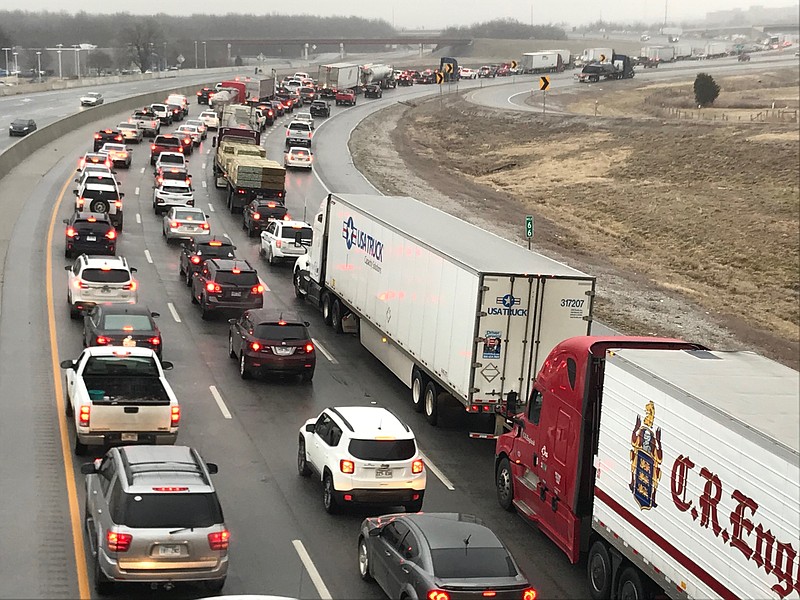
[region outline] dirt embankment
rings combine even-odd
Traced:
[[[351,137],[351,147],[356,165],[379,188],[389,194],[410,195],[522,244],[524,214],[535,215],[535,249],[598,277],[596,318],[626,333],[674,335],[721,349],[750,348],[797,368],[799,359],[800,239],[800,141],[796,124],[726,123],[645,118],[611,119],[495,111],[468,104],[458,96],[412,106],[398,105],[370,117]]]

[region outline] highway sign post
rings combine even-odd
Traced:
[[[528,243],[528,249],[531,250],[531,243],[534,233],[534,219],[533,215],[526,215],[525,230],[526,236]]]

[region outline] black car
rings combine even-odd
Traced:
[[[36,130],[37,126],[33,119],[16,119],[9,125],[9,136],[24,136]]]
[[[370,84],[365,86],[364,91],[364,98],[382,98],[382,90],[380,84]]]
[[[107,143],[115,143],[124,144],[124,139],[121,132],[116,129],[105,129],[99,131],[94,134],[93,152],[97,152]]]
[[[234,259],[209,259],[204,262],[201,268],[192,280],[192,303],[200,305],[202,319],[209,319],[212,313],[222,310],[241,310],[262,308],[264,287],[261,283],[256,272],[246,260]]]
[[[330,116],[330,107],[327,101],[320,100],[316,100],[311,103],[309,111],[313,117],[324,117],[326,118]]]
[[[235,252],[236,248],[229,239],[212,238],[208,240],[204,239],[200,240],[194,239],[184,243],[181,250],[179,271],[181,275],[185,277],[186,285],[191,287],[193,275],[200,271],[203,261],[213,258],[232,259],[236,257]]]
[[[217,92],[212,88],[205,87],[200,89],[197,93],[197,100],[198,104],[207,105],[209,104],[209,99]]]
[[[368,518],[363,521],[358,542],[358,566],[362,580],[376,581],[389,598],[410,597],[430,599],[467,598],[491,598],[495,600],[535,600],[537,593],[500,539],[475,516],[456,513],[402,513]]]
[[[285,110],[283,103],[277,100],[270,101],[270,103],[277,116],[284,116]]]
[[[185,115],[184,111],[184,107],[182,105],[174,104],[168,104],[166,105],[171,113],[173,122],[178,121],[182,121]]]
[[[231,358],[238,360],[239,372],[242,379],[249,379],[252,374],[269,372],[283,374],[300,375],[304,382],[310,382],[313,378],[316,362],[315,348],[308,329],[309,323],[302,319],[295,313],[282,310],[263,308],[245,311],[239,319],[229,319],[228,353]]]
[[[93,306],[84,316],[83,347],[100,346],[142,347],[154,349],[160,360],[162,356],[163,342],[161,333],[154,320],[161,315],[141,305],[117,303],[106,303]]]
[[[181,144],[183,154],[186,156],[193,154],[194,146],[194,141],[191,135],[186,134],[185,132],[178,131],[174,134],[179,137]]]
[[[83,253],[92,255],[103,254],[114,255],[116,251],[117,233],[107,214],[87,212],[75,212],[70,218],[62,220],[66,224],[65,239],[65,258],[72,258]]]
[[[242,228],[248,231],[248,236],[251,237],[257,232],[263,231],[270,220],[288,220],[291,218],[286,207],[282,202],[275,199],[266,199],[260,198],[252,201],[243,208],[243,221]]]

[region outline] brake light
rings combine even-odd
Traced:
[[[121,135],[116,135],[114,139],[119,142],[121,142],[123,139]]]
[[[170,228],[173,229],[178,228],[179,226],[179,224],[177,222],[173,221],[171,222],[170,223]]]
[[[107,545],[110,552],[124,552],[128,551],[132,540],[132,536],[131,534],[116,532],[111,530],[107,530],[106,537]]]
[[[419,459],[412,461],[412,472],[413,474],[417,474],[422,473],[422,472],[424,468],[424,464],[423,460]]]
[[[136,291],[138,287],[138,283],[134,280],[129,281],[131,282],[124,284],[122,289],[132,291]]]
[[[305,349],[306,353],[310,353],[314,351],[314,347],[313,344],[309,343],[308,342],[305,346]]]
[[[256,285],[251,288],[251,294],[255,295],[262,294],[264,291],[264,287],[260,284]]]
[[[205,230],[209,230],[210,229],[210,225],[208,222],[205,222],[201,223],[201,228]]]
[[[221,292],[221,288],[219,285],[212,282],[210,282],[206,284],[206,289],[208,292],[215,293],[219,293]]]
[[[197,96],[201,96],[201,92],[199,90],[196,94]]]
[[[283,220],[287,221],[291,220],[291,216],[288,212],[284,215]]]
[[[77,234],[76,230],[74,228],[70,227],[69,226],[66,230],[66,236],[69,237],[75,237]]]
[[[229,545],[230,533],[227,529],[225,529],[219,532],[209,533],[208,536],[209,545],[212,550],[227,550]]]
[[[90,425],[90,421],[91,405],[82,405],[79,410],[79,425],[83,427],[87,427]]]
[[[537,591],[533,588],[528,588],[523,591],[523,597],[522,595],[523,600],[536,600],[537,596]]]
[[[181,418],[181,411],[180,406],[172,406],[170,416],[171,426],[174,427],[178,426]]]
[[[96,222],[96,219],[97,218],[89,216],[87,220],[89,222]]]
[[[110,339],[108,337],[102,336],[97,336],[96,340],[95,341],[97,345],[107,345],[110,343]]]
[[[151,150],[155,150],[156,149],[156,145],[154,144],[151,145]]]
[[[78,197],[76,201],[76,204],[79,208],[84,206],[85,201],[84,198],[80,197]]]
[[[89,285],[85,282],[81,280],[76,280],[74,283],[75,287],[81,289],[88,289]]]
[[[494,591],[484,591],[482,594],[483,597],[492,597],[496,596],[496,592]]]
[[[188,137],[184,139],[184,143],[186,144],[190,144],[192,140],[190,140],[192,139]]]
[[[199,256],[195,255],[191,256],[189,261],[196,265],[197,263],[198,265],[201,261],[201,259]]]
[[[238,268],[233,268],[232,271],[233,274],[240,274],[241,272],[242,271]]]
[[[98,133],[94,135],[95,140],[96,139],[100,139],[100,134]]]
[[[106,238],[110,240],[114,240],[116,237],[116,232],[114,229],[110,229],[105,235]]]
[[[257,352],[262,348],[261,344],[257,342],[252,342],[250,345],[251,350]]]
[[[427,596],[427,600],[450,600],[450,597],[448,593],[442,590],[431,590]]]
[[[354,474],[355,466],[354,462],[346,459],[340,459],[340,469],[342,473],[349,474]]]
[[[155,336],[157,337],[153,337],[148,340],[151,345],[154,346],[158,346],[162,343],[160,337]]]
[[[152,490],[159,492],[173,492],[188,491],[189,489],[188,487],[168,486],[161,486],[159,487],[153,487]]]
[[[210,241],[209,244],[209,246],[216,247],[220,247],[222,246],[222,242],[218,241]]]
[[[281,248],[282,246],[282,240],[278,239],[275,243],[277,248]]]

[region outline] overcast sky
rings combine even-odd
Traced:
[[[399,27],[417,29],[438,29],[451,25],[466,25],[495,18],[509,17],[530,23],[532,8],[534,24],[563,23],[578,25],[598,20],[663,22],[666,0],[612,0],[608,2],[593,0],[534,0],[502,0],[495,2],[464,0],[457,2],[450,0],[346,0],[339,2],[328,0],[303,0],[295,3],[283,3],[286,9],[277,11],[285,14],[355,15],[371,18],[381,18]],[[136,14],[148,14],[157,6],[163,11],[171,14],[202,13],[218,13],[222,6],[229,10],[235,6],[235,12],[260,14],[275,11],[274,2],[266,12],[264,0],[239,0],[234,3],[221,3],[217,0],[193,0],[189,2],[133,3],[126,0],[80,0],[72,5],[91,13],[109,13],[124,11]],[[667,0],[669,21],[704,17],[706,12],[739,7],[744,9],[753,4],[771,7],[795,6],[794,0]],[[2,4],[5,9],[46,10],[57,11],[65,9],[62,0],[5,0]],[[142,10],[137,10],[137,4],[143,6]]]

